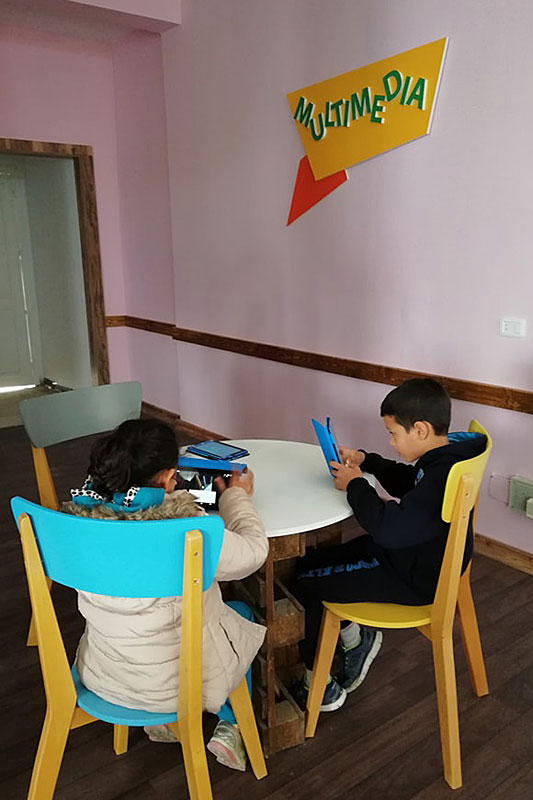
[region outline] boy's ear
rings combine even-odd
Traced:
[[[425,440],[434,432],[433,427],[429,422],[425,421],[417,421],[413,424],[413,428],[416,432],[417,439],[421,441]]]

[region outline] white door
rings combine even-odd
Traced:
[[[27,212],[23,179],[18,167],[1,158],[0,163],[0,387],[33,384],[39,381],[36,354],[32,346],[30,321],[31,301],[34,291],[31,263],[31,247],[27,234]]]

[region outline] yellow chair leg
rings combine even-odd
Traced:
[[[54,793],[69,733],[72,713],[61,713],[59,718],[47,709],[46,715],[34,764],[27,800],[52,800]]]
[[[445,779],[452,789],[459,788],[462,784],[460,745],[455,668],[453,653],[453,642],[451,636],[443,639],[436,636],[432,641],[434,665],[443,761]]]
[[[250,763],[255,776],[259,780],[267,775],[267,770],[265,762],[248,687],[244,677],[240,684],[230,695],[230,700],[237,724],[241,733]]]
[[[188,719],[180,720],[180,737],[190,798],[190,800],[212,800],[212,793],[205,748],[201,719],[201,714],[198,719]]]
[[[116,755],[121,755],[127,752],[128,746],[128,741],[129,727],[127,726],[115,724],[114,727],[114,735],[113,742],[114,750]]]
[[[309,738],[315,735],[320,708],[328,677],[330,672],[340,628],[340,618],[324,607],[318,645],[313,666],[312,678],[307,701],[307,716],[305,730],[305,736]]]
[[[475,609],[471,589],[468,569],[462,577],[459,584],[458,601],[457,605],[461,635],[469,670],[472,687],[475,694],[479,697],[489,694],[489,690]]]
[[[37,638],[37,633],[33,614],[32,614],[28,633],[26,645],[29,646],[37,646],[38,643]],[[50,592],[52,585],[52,581],[47,577],[45,579]]]

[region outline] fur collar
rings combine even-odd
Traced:
[[[132,512],[115,510],[105,505],[83,506],[70,501],[62,503],[60,511],[82,517],[99,519],[134,520],[156,520],[183,517],[203,516],[205,512],[196,504],[192,495],[185,491],[176,491],[170,497],[166,497],[160,505]]]

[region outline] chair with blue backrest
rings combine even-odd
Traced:
[[[376,628],[417,628],[432,644],[443,761],[445,779],[453,789],[460,787],[462,782],[456,683],[453,649],[453,622],[457,612],[473,690],[478,697],[489,693],[477,622],[470,585],[470,563],[461,577],[460,572],[463,559],[469,519],[472,512],[474,530],[480,485],[492,445],[491,437],[476,420],[471,420],[469,432],[486,435],[485,451],[476,457],[456,463],[449,472],[444,495],[441,515],[443,520],[450,523],[448,538],[434,601],[430,606],[410,606],[388,603],[333,603],[325,602],[321,628],[307,704],[306,737],[313,737],[317,726],[321,701],[329,674],[339,633],[341,619]]]
[[[19,527],[34,618],[47,704],[47,710],[32,774],[28,800],[50,800],[53,796],[69,731],[101,719],[114,725],[114,748],[117,755],[127,752],[128,726],[168,724],[181,742],[190,797],[194,800],[210,800],[212,795],[202,730],[202,593],[212,584],[221,549],[224,527],[221,518],[212,516],[154,521],[123,521],[80,518],[48,509],[18,497],[11,501],[12,511]],[[74,666],[70,669],[46,578],[77,590],[118,597],[183,597],[177,714],[137,711],[107,702],[84,687]],[[249,693],[245,678],[229,697],[255,776],[259,779],[267,774]]]
[[[141,415],[142,389],[140,382],[133,381],[78,389],[31,398],[19,402],[19,412],[31,444],[35,473],[41,505],[55,510],[59,508],[57,495],[45,449],[49,446],[74,439],[111,430],[127,419],[137,419]],[[29,646],[38,644],[32,619],[27,640]]]

